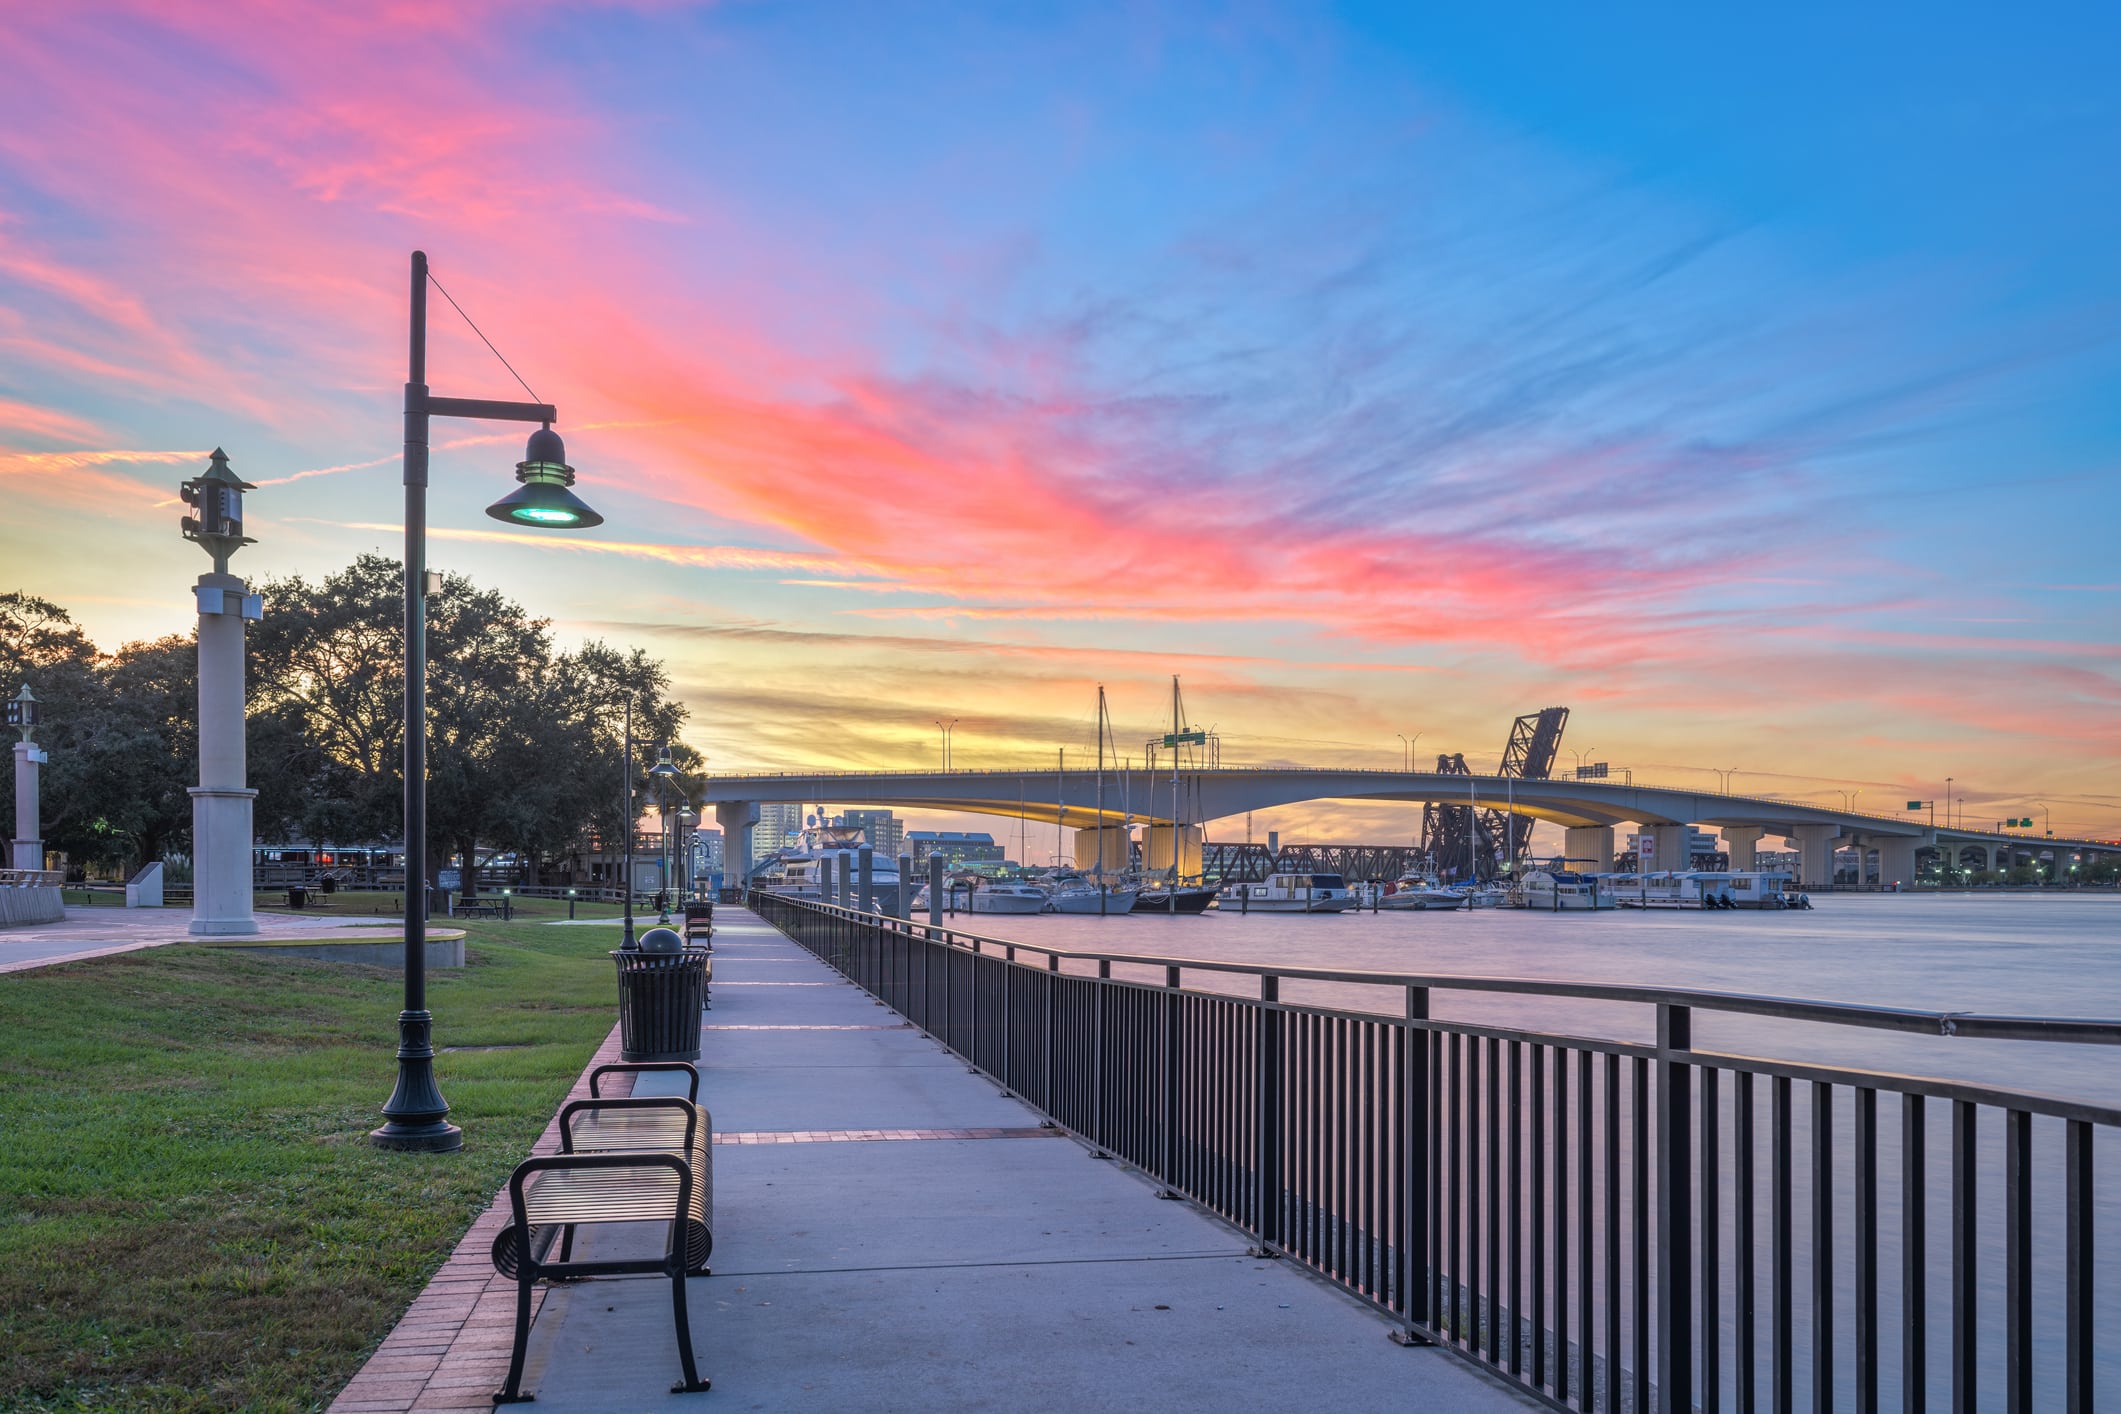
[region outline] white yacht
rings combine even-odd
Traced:
[[[1606,886],[1621,907],[1647,909],[1682,908],[1775,910],[1803,907],[1789,891],[1790,874],[1776,871],[1672,871],[1606,876]]]
[[[1378,902],[1379,909],[1400,911],[1437,909],[1450,910],[1468,905],[1468,897],[1463,891],[1445,888],[1434,875],[1409,873],[1388,884]]]
[[[1467,909],[1485,909],[1498,907],[1509,901],[1511,896],[1509,891],[1495,885],[1479,886],[1466,885],[1453,890],[1463,898]]]
[[[1016,915],[1037,914],[1046,911],[1049,897],[1046,891],[1031,883],[984,880],[957,896],[962,911],[978,914],[999,914]]]
[[[765,892],[807,899],[820,899],[826,863],[830,864],[834,896],[826,902],[839,902],[842,880],[859,881],[859,850],[867,843],[861,827],[827,822],[820,815],[809,816],[796,845],[780,851],[761,863],[753,876],[753,886]],[[871,852],[871,890],[875,909],[895,915],[901,886],[896,860],[881,853]]]
[[[1338,913],[1354,908],[1357,899],[1340,874],[1274,873],[1263,882],[1234,885],[1227,889],[1218,905],[1219,911],[1286,913]]]
[[[1602,877],[1541,869],[1534,869],[1525,874],[1513,901],[1517,906],[1538,911],[1583,911],[1608,910],[1616,907],[1616,898]]]

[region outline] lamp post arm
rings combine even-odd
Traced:
[[[430,415],[475,420],[513,421],[549,424],[558,420],[556,410],[552,405],[520,402],[433,396],[423,386],[408,384],[408,414],[417,400],[420,412]]]

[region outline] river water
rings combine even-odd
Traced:
[[[949,917],[946,925],[1016,943],[1115,957],[1114,977],[1161,984],[1162,966],[1128,964],[1137,957],[1431,975],[1644,984],[1950,1012],[2121,1019],[2121,895],[1825,894],[1810,912],[1615,912],[1554,914],[1515,910],[1295,915]],[[2121,1106],[2121,1046],[1981,1040],[1801,1023],[1695,1011],[1696,1048],[1955,1080]],[[2063,1124],[2042,1118],[2033,1124],[2034,1408],[2061,1408],[2061,1281],[2067,1245],[2062,1202]],[[1999,1114],[1984,1107],[1977,1132],[1979,1409],[2002,1408],[2005,1178]],[[1434,989],[1431,1016],[1581,1036],[1652,1041],[1653,1007]],[[2121,1407],[2121,1132],[2100,1127],[2094,1137],[2098,1408]],[[1950,1108],[1935,1099],[1926,1107],[1930,1398],[1940,1408],[1950,1392]],[[1879,1105],[1882,1390],[1888,1407],[1899,1405],[1900,1101],[1884,1094]],[[1852,1289],[1851,1099],[1841,1089],[1834,1100],[1837,1393],[1853,1401]],[[1809,1403],[1809,1141],[1811,1086],[1798,1085],[1794,1095],[1796,1404]],[[1399,987],[1283,981],[1281,1000],[1400,1015],[1405,995]],[[1735,1290],[1722,1273],[1725,1399],[1735,1394]],[[1256,978],[1203,971],[1185,973],[1186,987],[1256,995]],[[1736,1162],[1728,1086],[1723,1091],[1721,1148],[1725,1176]],[[1765,1162],[1767,1102],[1761,1095],[1760,1161]],[[1093,959],[1068,958],[1064,971],[1095,971]],[[1759,1249],[1763,1304],[1769,1264]]]

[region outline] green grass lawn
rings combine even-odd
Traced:
[[[467,968],[428,974],[437,1047],[494,1047],[440,1054],[436,1071],[466,1145],[455,1155],[383,1154],[365,1142],[391,1089],[401,980],[395,970],[255,957],[212,947],[177,946],[0,976],[0,1410],[321,1410],[380,1341],[545,1126],[617,1016],[609,931],[470,921]]]

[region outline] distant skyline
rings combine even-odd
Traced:
[[[604,526],[571,538],[508,530],[482,516],[522,452],[516,431],[438,423],[430,556],[553,619],[557,638],[638,644],[669,660],[713,770],[933,766],[948,719],[960,767],[1031,765],[1090,750],[1100,681],[1130,753],[1167,719],[1170,673],[1232,761],[1395,766],[1404,734],[1491,766],[1517,713],[1571,706],[1567,746],[1659,783],[1746,791],[1889,809],[1957,787],[1969,821],[2032,816],[2059,834],[2121,836],[2121,275],[2121,120],[2110,72],[2121,20],[2110,8],[1787,9],[1754,16],[1558,6],[1430,13],[1391,5],[984,7],[480,3],[325,7],[171,0],[0,9],[0,488],[0,582],[65,604],[101,644],[188,630],[200,552],[177,537],[174,487],[218,444],[253,483],[245,575],[323,574],[369,549],[396,555],[407,255],[414,248],[547,402]],[[430,381],[446,394],[521,396],[506,369],[436,300]],[[1254,821],[1289,838],[1406,838],[1419,811],[1321,803]],[[1015,828],[902,811],[912,827]]]

